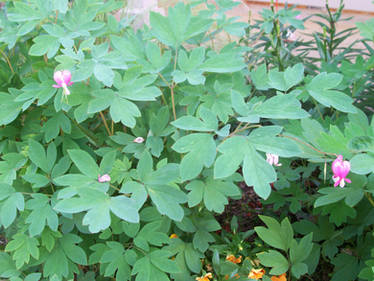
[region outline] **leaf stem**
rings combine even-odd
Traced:
[[[298,139],[294,137],[289,136],[281,134],[278,135],[281,137],[283,137],[291,139],[304,145],[307,146],[313,150],[321,154],[326,155],[332,155],[337,156],[337,154],[335,153],[330,153],[321,151],[317,149],[311,145]]]
[[[176,112],[175,105],[174,90],[174,85],[175,87],[174,83],[170,89],[171,91],[171,95],[172,107],[174,120],[176,120]]]
[[[366,192],[365,191],[365,195],[368,200],[373,207],[374,207],[374,201],[370,193]]]
[[[99,113],[105,127],[109,136],[113,135],[112,134],[110,130],[105,117],[103,113],[100,111]]]
[[[64,112],[65,115],[80,129],[94,144],[96,146],[98,145],[99,141],[94,134],[90,133],[92,132],[90,131],[79,124],[76,120],[71,118],[69,115]]]
[[[164,78],[164,76],[160,73],[158,73],[158,74],[160,77],[165,83],[170,89],[171,87],[170,83]]]
[[[7,62],[7,65],[8,63],[10,69],[13,75],[15,73],[10,61],[8,57],[5,53],[6,52],[3,52],[0,48],[0,51],[3,56]]]

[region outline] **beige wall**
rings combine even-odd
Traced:
[[[372,0],[344,0],[345,8],[346,9],[352,10],[363,11],[374,12],[374,4],[372,4]],[[326,1],[324,0],[277,0],[280,2],[278,3],[283,3],[296,4],[309,6],[324,7]],[[335,8],[339,7],[340,0],[328,0],[330,7]],[[256,0],[258,1],[265,2],[269,3],[271,1],[267,0]],[[275,3],[276,0],[274,0]]]

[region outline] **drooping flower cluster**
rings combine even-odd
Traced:
[[[345,182],[351,183],[351,180],[347,178],[348,173],[350,172],[350,168],[351,166],[349,161],[343,161],[343,157],[342,155],[338,155],[336,159],[333,161],[332,166],[333,176],[332,178],[334,182],[335,182],[334,187],[341,186],[339,187],[343,187],[345,186]]]
[[[54,88],[63,88],[63,92],[65,96],[70,95],[70,92],[68,88],[67,87],[72,85],[74,83],[72,82],[71,81],[71,72],[68,70],[64,70],[60,71],[56,71],[54,74],[54,79],[57,84],[53,85]]]

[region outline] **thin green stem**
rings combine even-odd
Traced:
[[[170,88],[171,92],[171,95],[172,107],[174,120],[176,120],[176,112],[175,105],[174,90],[174,85]]]
[[[321,151],[317,149],[311,145],[298,139],[294,137],[289,136],[281,134],[278,135],[281,137],[283,137],[291,139],[304,145],[321,154],[326,155],[330,155],[337,156],[337,154],[335,153],[330,153]]]
[[[7,62],[8,65],[13,75],[15,73],[10,61],[7,55],[0,49],[0,51],[3,56]]]
[[[322,120],[324,120],[323,116],[318,105],[317,101],[313,98],[312,99],[313,101],[317,110],[317,111],[319,114]]]
[[[99,142],[99,141],[94,134],[90,133],[92,132],[90,131],[79,124],[76,120],[71,118],[69,115],[64,112],[64,113],[71,121],[72,122],[85,134],[88,139],[90,139],[97,147],[97,145]]]
[[[110,136],[112,135],[108,125],[105,117],[103,113],[100,111],[99,113],[104,125],[109,136]]]
[[[369,192],[365,192],[365,195],[368,200],[373,207],[374,207],[374,201],[370,193]]]

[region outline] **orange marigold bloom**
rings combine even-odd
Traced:
[[[208,273],[203,276],[201,277],[196,277],[196,280],[199,281],[209,281],[212,277],[213,279],[212,273]]]
[[[251,269],[250,274],[249,272],[248,278],[258,280],[258,279],[262,279],[263,275],[265,274],[265,270],[262,268],[260,269]]]
[[[226,260],[230,261],[231,262],[236,264],[241,263],[242,259],[242,256],[239,256],[237,259],[234,255],[230,254],[232,255],[228,255],[226,258]]]
[[[287,273],[284,273],[278,276],[272,276],[271,279],[273,281],[287,281],[286,274]]]
[[[169,236],[170,239],[177,238],[179,237],[174,233]]]

